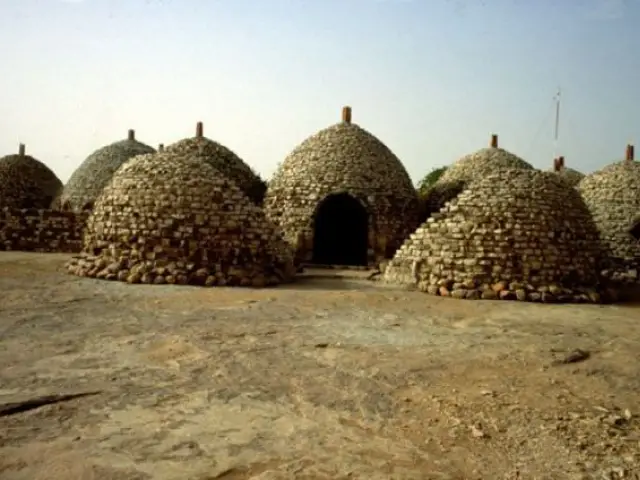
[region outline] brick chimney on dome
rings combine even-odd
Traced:
[[[342,110],[342,122],[347,124],[351,124],[352,118],[352,110],[350,106],[344,106]]]

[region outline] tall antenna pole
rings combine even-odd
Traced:
[[[561,91],[560,86],[555,96],[556,106],[555,120],[554,139],[554,158],[557,156],[558,144],[559,125],[560,107]]]

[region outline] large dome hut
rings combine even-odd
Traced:
[[[351,107],[344,107],[342,122],[321,130],[298,145],[285,159],[270,181],[265,201],[265,214],[275,223],[281,226],[288,242],[295,246],[296,258],[298,262],[331,265],[372,265],[392,256],[405,239],[418,225],[419,207],[417,193],[407,172],[398,158],[376,137],[351,121]]]
[[[28,208],[49,209],[54,199],[59,193],[63,186],[59,179],[52,170],[40,161],[27,154],[25,144],[20,144],[18,154],[12,154],[0,158],[0,208],[5,207],[23,209]]]
[[[511,299],[535,301],[598,301],[599,276],[598,265],[602,252],[596,227],[586,206],[575,189],[571,189],[555,174],[528,169],[504,169],[469,183],[466,189],[438,213],[429,218],[402,246],[388,265],[383,278],[388,282],[416,286],[419,290],[438,295],[472,299]]]
[[[165,147],[166,151],[196,158],[207,163],[229,178],[256,204],[261,205],[266,189],[266,183],[241,159],[232,151],[226,147],[204,136],[203,122],[198,122],[196,126],[196,133],[194,137],[184,139]]]
[[[566,167],[565,162],[565,156],[560,156],[554,160],[552,169],[549,171],[556,173],[561,178],[567,182],[571,187],[576,187],[585,176],[584,174],[570,167]]]
[[[534,170],[534,167],[518,156],[498,146],[498,135],[492,133],[489,146],[473,153],[463,156],[446,169],[435,184],[423,196],[427,216],[438,211],[444,206],[446,202],[451,200],[463,191],[466,185],[471,181],[485,177],[494,173],[499,169],[517,169]]]
[[[82,276],[135,283],[247,286],[260,287],[290,281],[295,274],[292,253],[275,226],[266,220],[261,209],[252,203],[232,180],[198,158],[165,150],[159,153],[136,156],[120,168],[98,198],[87,222],[82,253],[68,264],[69,273]]]
[[[640,211],[640,163],[634,160],[634,149],[633,145],[628,145],[625,159],[611,164],[598,171],[588,175],[579,183],[577,188],[590,211],[599,230],[602,241],[610,252],[610,265],[605,274],[613,279],[638,281],[637,269],[640,268],[640,223],[638,219]]]
[[[76,169],[69,179],[56,203],[56,208],[78,212],[91,210],[96,199],[111,179],[116,171],[128,160],[138,155],[156,152],[153,148],[135,139],[135,130],[129,129],[127,139],[112,143],[100,148],[87,157],[83,163]]]

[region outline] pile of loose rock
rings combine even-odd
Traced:
[[[638,282],[638,270],[640,266],[640,232],[634,233],[638,225],[638,213],[640,209],[640,163],[633,160],[633,148],[628,148],[626,160],[611,164],[600,170],[585,177],[579,184],[577,188],[591,213],[600,233],[601,238],[606,247],[610,250],[610,256],[607,267],[602,271],[603,275],[616,282]]]
[[[184,139],[166,147],[166,152],[173,152],[181,156],[188,156],[198,159],[207,163],[235,182],[238,187],[256,204],[260,205],[263,200],[267,187],[265,182],[241,159],[232,151],[226,147],[204,136],[202,123],[198,121],[195,137]]]
[[[524,169],[505,169],[468,184],[464,192],[419,228],[398,251],[385,270],[384,281],[412,285],[430,294],[470,299],[496,299],[551,302],[597,302],[601,300],[599,266],[603,253],[596,228],[586,207],[576,190],[566,188],[566,184],[554,174]]]
[[[210,286],[219,285],[260,287],[291,281],[295,274],[291,252],[276,227],[268,222],[260,208],[254,205],[233,182],[205,162],[165,150],[161,153],[137,156],[121,166],[97,200],[87,223],[83,252],[68,264],[68,270],[75,275],[134,283],[195,285]]]
[[[19,148],[19,153],[0,158],[0,207],[7,207],[21,209],[45,209],[50,207],[54,199],[62,189],[63,185],[54,172],[41,162],[25,153],[25,146],[21,144]]]
[[[316,212],[322,201],[332,194],[346,193],[359,200],[369,213],[370,221],[370,239],[369,262],[373,264],[391,256],[407,237],[419,225],[420,207],[416,191],[406,170],[398,158],[377,137],[355,124],[351,123],[351,107],[344,107],[342,122],[319,131],[298,145],[283,162],[270,181],[264,205],[268,218],[281,227],[288,241],[295,246],[298,258],[302,261],[311,261],[314,237],[313,224]]]
[[[97,150],[87,157],[71,176],[58,198],[56,198],[54,205],[55,209],[68,210],[78,212],[91,210],[96,199],[111,179],[116,171],[128,160],[138,155],[156,152],[153,148],[136,140],[134,130],[129,130],[127,139],[110,144]]]

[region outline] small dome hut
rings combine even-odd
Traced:
[[[55,204],[56,208],[78,212],[91,210],[96,199],[111,179],[116,171],[128,160],[138,155],[152,153],[156,151],[151,147],[135,139],[135,130],[129,129],[127,139],[112,143],[100,148],[87,157],[83,163],[72,174]]]
[[[419,290],[434,294],[458,298],[509,299],[536,301],[599,301],[598,290],[599,286],[598,263],[602,253],[597,230],[588,210],[576,190],[567,188],[565,183],[555,174],[529,169],[504,169],[469,183],[464,191],[420,227],[401,247],[384,272],[384,281],[416,286]]]
[[[553,167],[550,171],[557,174],[570,185],[575,188],[579,183],[585,176],[584,174],[572,168],[566,167],[564,155],[554,159]]]
[[[260,287],[290,281],[295,274],[291,251],[275,226],[267,222],[261,209],[252,203],[229,178],[198,158],[166,151],[136,156],[120,168],[98,198],[87,222],[82,253],[68,264],[69,272],[76,275],[137,283],[246,286]]]
[[[265,201],[265,214],[275,223],[281,226],[288,242],[295,246],[296,258],[298,262],[332,265],[372,265],[392,256],[395,251],[419,223],[420,208],[417,193],[404,166],[388,147],[369,132],[352,122],[352,109],[344,106],[342,122],[321,130],[298,145],[284,160],[270,182]]]
[[[638,281],[638,268],[640,268],[640,223],[638,219],[640,208],[640,164],[634,158],[634,145],[627,145],[625,159],[608,165],[600,170],[584,177],[577,187],[591,213],[600,233],[602,241],[610,252],[610,266],[604,274],[612,279],[628,281]]]
[[[257,205],[261,205],[266,191],[266,183],[241,159],[232,151],[226,147],[204,136],[203,122],[198,122],[196,126],[196,135],[191,138],[184,139],[166,147],[166,151],[188,156],[204,161],[229,178]]]
[[[475,152],[461,158],[452,164],[440,177],[439,182],[447,183],[458,182],[460,181],[464,183],[492,174],[498,168],[534,170],[534,167],[516,155],[498,146],[498,135],[492,134],[489,147],[481,149]]]
[[[25,144],[20,144],[18,154],[12,154],[0,158],[0,208],[5,207],[24,209],[29,208],[48,209],[63,187],[62,183],[52,170],[40,161],[27,154]]]
[[[443,172],[439,179],[423,196],[423,201],[426,207],[427,215],[437,212],[449,201],[453,199],[463,191],[468,182],[485,177],[494,173],[499,169],[517,169],[534,170],[534,167],[519,157],[498,146],[498,135],[492,133],[489,146],[473,153],[466,155],[455,162]]]

